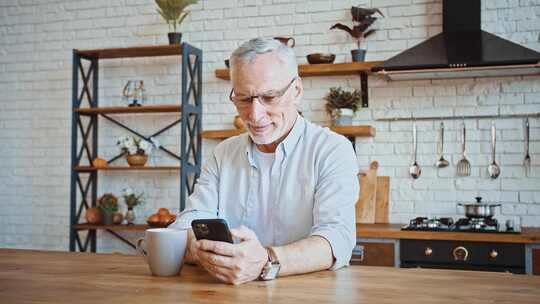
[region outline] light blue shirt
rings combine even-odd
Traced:
[[[265,246],[279,246],[289,244],[313,235],[321,236],[329,241],[335,261],[332,270],[348,265],[356,241],[355,206],[359,193],[357,176],[358,170],[357,160],[351,144],[346,138],[330,130],[311,123],[298,116],[293,128],[287,137],[278,146],[275,152],[270,178],[276,198],[270,201],[271,206],[262,206],[257,192],[261,181],[261,173],[253,157],[253,149],[257,149],[247,134],[232,137],[220,143],[206,161],[193,193],[187,201],[186,208],[170,228],[187,228],[194,218],[225,218],[231,228],[243,225],[253,230]],[[266,224],[256,220],[266,212],[260,208],[268,210]]]

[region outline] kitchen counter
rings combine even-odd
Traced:
[[[399,229],[405,224],[357,224],[357,238],[364,238],[397,239],[413,239],[436,240],[449,240],[472,241],[486,241],[493,242],[514,243],[531,244],[540,243],[540,228],[522,228],[522,232],[519,234],[493,233],[487,233],[483,232],[479,233],[463,232],[417,231],[403,231]]]
[[[431,303],[435,300],[473,303],[537,303],[540,296],[540,277],[536,277],[498,273],[424,269],[402,269],[379,267],[348,267],[335,272],[325,271],[310,274],[280,278],[273,281],[257,281],[237,286],[222,284],[197,267],[185,264],[180,277],[152,277],[147,266],[141,257],[118,254],[100,254],[0,249],[0,297],[2,303],[106,303],[258,303],[262,302],[283,303],[305,302],[316,303]]]

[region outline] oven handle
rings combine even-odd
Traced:
[[[468,250],[464,247],[463,246],[459,246],[455,248],[454,248],[452,252],[453,256],[455,261],[467,261],[468,256],[469,254]]]

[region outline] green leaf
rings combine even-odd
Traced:
[[[177,23],[180,25],[183,21],[189,14],[190,13],[188,10],[187,13],[186,11],[180,19],[179,19]]]
[[[168,15],[167,15],[160,9],[156,9],[157,12],[162,16],[164,20],[168,23],[170,19]]]

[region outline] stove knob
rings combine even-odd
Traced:
[[[432,248],[428,247],[426,247],[424,252],[425,256],[431,256],[433,252]]]
[[[467,249],[465,247],[459,246],[455,248],[454,249],[452,253],[455,261],[466,261],[468,257],[469,253]]]
[[[494,259],[498,256],[498,252],[497,251],[493,249],[494,250],[491,250],[489,254],[490,258]]]

